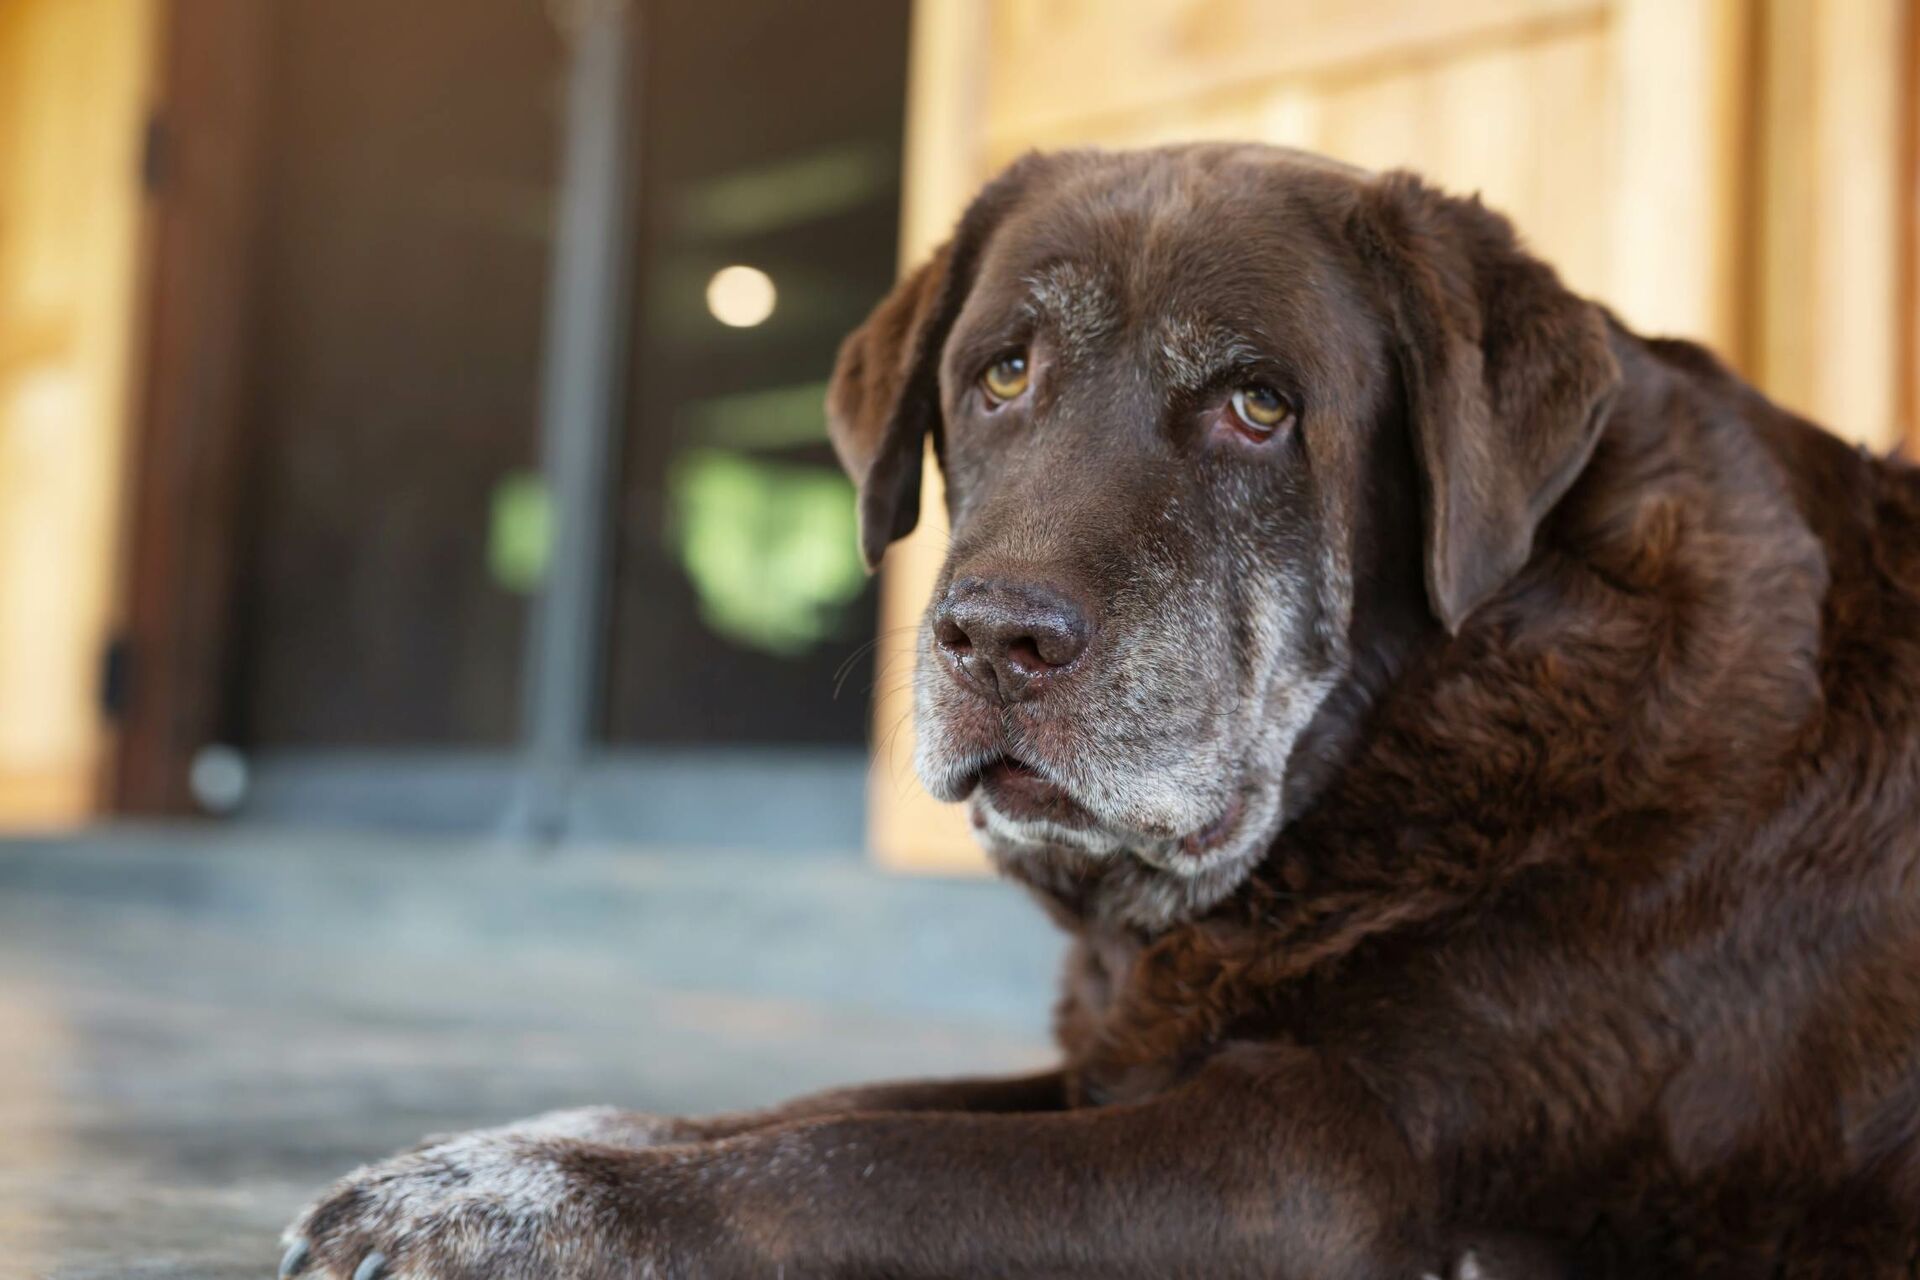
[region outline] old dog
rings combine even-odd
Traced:
[[[1920,1256],[1920,479],[1779,409],[1696,345],[1641,337],[1564,286],[1496,213],[1402,173],[1375,175],[1284,149],[1208,146],[1028,156],[984,189],[944,246],[845,343],[829,394],[832,438],[856,481],[868,561],[916,525],[927,442],[943,466],[953,541],[919,636],[917,768],[935,795],[965,802],[998,868],[1030,889],[1072,938],[1057,1020],[1061,1065],[1042,1076],[859,1087],[758,1113],[687,1121],[591,1109],[443,1139],[347,1176],[289,1229],[287,1275],[916,1277],[1861,1276],[1910,1274]]]

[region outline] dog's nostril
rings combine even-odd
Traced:
[[[1045,674],[1071,664],[1084,649],[1084,637],[1068,629],[1053,633],[1043,632],[1016,638],[1007,644],[1005,654],[1007,662],[1028,675]]]
[[[1023,637],[1008,643],[1006,651],[1007,660],[1016,667],[1030,674],[1040,674],[1062,664],[1046,661],[1035,639]]]
[[[943,617],[937,621],[934,630],[936,644],[954,655],[963,655],[971,651],[972,645],[969,637],[964,629],[950,617]]]

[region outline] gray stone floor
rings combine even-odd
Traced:
[[[694,1112],[756,1103],[847,1079],[1028,1068],[1047,1059],[1045,1020],[1059,940],[1029,904],[1004,885],[882,878],[851,857],[601,849],[542,854],[490,846],[251,830],[182,828],[116,831],[74,840],[0,843],[0,1277],[233,1279],[271,1276],[281,1223],[317,1187],[351,1166],[432,1131],[491,1123],[555,1106],[608,1101],[659,1112]]]

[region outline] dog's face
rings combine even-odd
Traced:
[[[847,342],[829,401],[837,446],[862,487],[863,536],[870,560],[915,523],[921,438],[933,434],[945,471],[953,540],[921,629],[916,691],[919,773],[936,797],[970,802],[975,827],[1001,863],[1042,882],[1110,870],[1128,885],[1117,912],[1147,926],[1208,905],[1240,881],[1299,803],[1300,747],[1331,697],[1366,663],[1382,629],[1410,626],[1400,600],[1451,629],[1526,559],[1534,525],[1583,463],[1614,371],[1599,318],[1514,247],[1500,220],[1402,179],[1378,179],[1290,152],[1219,147],[1029,158],[984,192],[949,245]],[[1491,269],[1543,332],[1524,335],[1480,302]]]
[[[1346,666],[1359,481],[1389,389],[1387,338],[1338,264],[1314,252],[1308,220],[1282,203],[1278,170],[1264,165],[1234,179],[1152,167],[1061,181],[1001,220],[939,360],[942,442],[954,539],[926,617],[916,690],[919,773],[937,797],[970,800],[978,829],[1001,855],[1066,846],[1098,857],[1127,852],[1181,881],[1241,862],[1270,839],[1282,816],[1285,768],[1293,745]]]

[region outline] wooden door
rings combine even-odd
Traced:
[[[141,203],[140,142],[148,79],[150,5],[144,0],[0,0],[0,829],[67,824],[92,814],[100,804],[109,739],[100,699],[101,666],[113,614]]]

